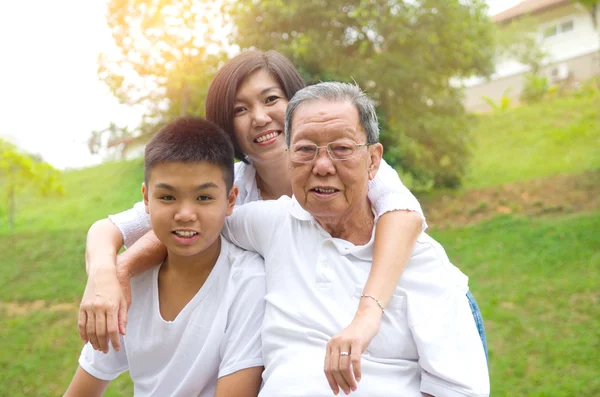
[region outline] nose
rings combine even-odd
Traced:
[[[194,211],[192,205],[182,204],[178,209],[174,217],[174,220],[180,222],[186,223],[190,222],[194,222],[198,220],[196,212]]]
[[[266,125],[270,122],[272,121],[267,109],[263,106],[258,106],[253,109],[252,118],[253,116],[253,125],[257,127],[262,127]]]
[[[329,175],[335,174],[335,167],[332,160],[327,152],[326,148],[319,148],[317,154],[316,158],[313,164],[313,174],[323,176],[330,174]]]

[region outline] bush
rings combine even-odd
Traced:
[[[527,103],[533,103],[541,101],[549,91],[549,83],[547,77],[534,75],[535,74],[528,74],[525,78],[525,85],[520,98],[522,102]]]

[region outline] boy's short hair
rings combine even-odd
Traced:
[[[191,163],[206,162],[219,166],[222,171],[228,192],[233,185],[234,173],[234,149],[230,138],[218,125],[199,117],[181,117],[166,124],[152,137],[145,147],[144,170],[144,180],[147,186],[151,170],[160,163],[177,162]]]

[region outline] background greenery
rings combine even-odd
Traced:
[[[434,210],[447,205],[443,190],[422,197],[431,227],[431,234],[443,244],[453,262],[470,277],[470,286],[482,310],[488,335],[492,391],[494,396],[592,396],[600,394],[599,360],[597,354],[600,331],[599,289],[600,279],[600,207],[591,192],[600,185],[600,165],[597,148],[600,143],[600,114],[590,110],[600,108],[600,95],[573,95],[477,118],[473,166],[468,172],[467,187],[449,200],[454,205],[466,205],[458,211],[437,215]],[[0,338],[0,381],[3,396],[56,396],[63,392],[71,379],[81,347],[76,325],[78,303],[85,284],[83,256],[86,230],[94,220],[128,207],[139,200],[143,168],[140,160],[104,164],[97,167],[67,172],[63,176],[65,196],[42,198],[21,194],[14,233],[9,233],[5,217],[0,218]],[[550,186],[563,178],[589,180],[584,186],[589,197],[583,197],[590,205],[533,216],[517,209],[509,214],[497,211],[493,205],[471,207],[466,197],[475,196],[478,204],[486,191],[508,192],[513,188],[538,182],[541,176]],[[106,396],[131,395],[132,387],[127,374],[112,383]],[[460,214],[487,212],[487,221],[474,218],[465,223]]]

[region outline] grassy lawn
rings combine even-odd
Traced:
[[[37,232],[80,228],[84,226],[89,227],[93,222],[110,214],[130,207],[136,202],[141,200],[141,184],[143,180],[143,165],[140,159],[127,162],[115,162],[85,169],[65,172],[62,179],[66,194],[59,197],[53,196],[42,198],[36,195],[29,195],[25,192],[18,195],[16,205],[15,232]],[[8,233],[6,202],[0,201],[0,235]]]
[[[587,185],[600,183],[587,177],[598,172],[591,172],[574,179],[574,184],[558,183],[560,177],[539,186],[533,181],[529,190],[516,183],[468,198],[466,193],[453,195],[450,201],[458,206],[446,210],[437,217],[455,220],[447,229],[432,232],[443,245],[452,259],[470,278],[471,288],[483,312],[488,336],[493,396],[600,396],[599,360],[597,353],[600,340],[600,211],[595,199],[597,190]],[[0,202],[0,305],[0,396],[57,396],[65,390],[74,372],[82,345],[77,333],[77,308],[85,283],[84,255],[86,231],[93,221],[127,208],[141,199],[142,163],[137,160],[124,163],[110,163],[89,169],[65,172],[63,181],[67,195],[40,199],[25,193],[18,196],[15,231],[8,233],[5,202]],[[583,97],[559,98],[536,105],[511,109],[501,113],[479,116],[476,134],[478,145],[466,189],[486,187],[558,174],[580,174],[600,167],[600,95]],[[132,385],[127,374],[110,385],[107,396],[132,395]],[[460,224],[483,221],[473,226],[457,227],[458,214],[466,213],[473,216]],[[530,212],[516,207],[528,200],[530,207],[549,211]],[[550,211],[568,205],[577,213]],[[492,216],[476,218],[486,208]],[[533,214],[537,217],[524,217],[519,214]],[[488,220],[498,213],[507,214]],[[550,188],[558,184],[562,189]]]
[[[597,347],[600,336],[598,299],[600,280],[600,212],[559,218],[535,220],[515,217],[503,217],[472,227],[436,232],[435,237],[444,245],[453,261],[470,276],[472,291],[476,296],[485,318],[489,342],[492,389],[495,396],[571,396],[576,395],[591,396],[600,394],[600,381],[597,376]],[[14,396],[56,396],[69,384],[81,346],[76,329],[76,308],[85,280],[82,260],[84,228],[44,234],[17,234],[11,238],[0,238],[0,252],[11,253],[0,257],[0,279],[5,287],[0,294],[0,301],[21,303],[23,313],[9,313],[6,308],[0,308],[0,336],[5,347],[0,352],[0,370],[4,394]],[[109,396],[130,395],[130,383],[126,374],[111,386]],[[46,303],[41,309],[25,303],[43,299]],[[55,310],[56,304],[61,302],[70,303],[67,309]]]
[[[446,249],[450,257],[470,278],[470,285],[484,316],[489,347],[492,394],[496,396],[600,396],[598,345],[600,338],[600,250],[600,212],[554,219],[536,220],[513,217],[503,217],[472,227],[435,233],[436,237]]]
[[[465,188],[477,188],[565,173],[579,173],[587,170],[600,168],[600,95],[579,97],[573,96],[506,110],[507,111],[477,116],[477,125],[474,132],[476,148],[468,177],[465,181]]]

